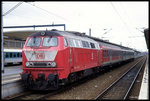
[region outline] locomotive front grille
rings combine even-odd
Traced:
[[[45,66],[43,67],[47,66],[47,63],[34,63],[34,66],[40,67]]]

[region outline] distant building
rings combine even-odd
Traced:
[[[25,43],[26,38],[33,33],[35,33],[35,31],[12,31],[8,32],[4,32],[4,48],[7,49],[11,48],[16,49],[22,49]]]
[[[149,49],[149,29],[148,28],[144,30],[144,34],[147,46],[147,49]]]

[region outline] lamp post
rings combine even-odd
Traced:
[[[3,6],[1,1],[1,70],[3,74],[4,72],[4,57],[3,50],[4,52],[3,45],[3,9],[2,5]]]

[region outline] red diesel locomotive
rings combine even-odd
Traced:
[[[100,71],[102,66],[104,66],[127,60],[133,58],[134,58],[134,51],[125,49],[125,48],[113,45],[113,44],[106,43],[94,40],[93,38],[88,37],[85,35],[78,32],[64,31],[52,30],[50,31],[43,31],[35,33],[28,37],[25,43],[24,47],[22,51],[23,67],[23,71],[21,75],[22,80],[27,88],[35,90],[51,90],[56,89],[61,86],[59,85],[64,85],[69,82],[73,82],[83,77],[91,74],[94,72],[98,72]],[[127,53],[131,53],[127,56],[126,55]]]

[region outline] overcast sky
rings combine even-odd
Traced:
[[[117,44],[122,44],[123,46],[127,46],[131,48],[134,48],[140,51],[147,51],[147,48],[145,40],[144,33],[142,33],[143,29],[141,28],[148,28],[149,16],[148,9],[149,7],[148,2],[94,2],[56,2],[52,1],[54,2],[24,2],[19,6],[18,7],[7,14],[7,12],[20,2],[3,2],[3,26],[11,26],[32,25],[36,25],[59,24],[66,24],[66,30],[84,32],[88,35],[89,35],[89,28],[91,28],[91,32],[92,36],[104,39]],[[63,30],[63,27],[55,27],[55,29]],[[27,30],[33,30],[33,28],[29,29]],[[108,31],[108,32],[109,33],[105,34],[104,33]],[[39,28],[35,28],[39,30],[41,29]],[[7,30],[3,29],[5,30],[3,31],[9,31]],[[51,28],[47,28],[48,29],[53,29]],[[44,31],[46,28],[43,29]]]

